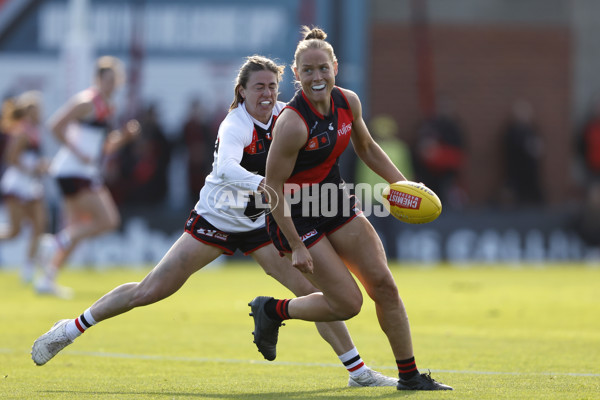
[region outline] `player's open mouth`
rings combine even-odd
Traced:
[[[322,85],[318,85],[312,86],[312,90],[314,91],[318,91],[322,90],[327,86],[324,84],[320,84]]]
[[[264,106],[269,105],[271,104],[271,101],[263,101],[259,103],[262,105],[266,105]]]

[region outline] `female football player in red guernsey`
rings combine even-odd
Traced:
[[[369,295],[374,301],[379,322],[389,341],[398,366],[399,378],[397,390],[452,390],[452,388],[435,381],[427,374],[420,374],[415,362],[408,317],[392,275],[388,267],[383,246],[376,232],[344,189],[337,160],[351,139],[358,157],[389,183],[406,179],[372,138],[362,117],[360,100],[354,92],[334,86],[338,65],[332,46],[326,40],[326,34],[320,29],[303,27],[304,39],[300,41],[296,49],[293,70],[301,88],[280,115],[274,128],[272,145],[267,159],[266,188],[272,213],[267,217],[269,233],[277,249],[291,258],[293,266],[298,269],[322,291],[291,299],[279,300],[260,295],[250,303],[255,321],[255,341],[258,346],[276,344],[276,332],[282,320],[293,318],[311,321],[331,321],[348,319],[358,314],[362,305],[362,294],[351,273],[359,279]],[[338,208],[333,216],[323,210],[316,213],[304,203],[316,199],[318,205],[327,205],[328,210]],[[284,194],[295,191],[293,197],[300,202],[285,201]]]

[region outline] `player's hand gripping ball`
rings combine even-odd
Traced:
[[[437,195],[430,189],[421,183],[409,181],[398,181],[387,186],[382,192],[384,200],[383,204],[392,215],[403,222],[413,224],[421,224],[433,221],[441,214],[442,208],[441,202]]]

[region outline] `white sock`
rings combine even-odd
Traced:
[[[357,377],[361,374],[368,369],[361,358],[355,346],[354,348],[349,351],[338,357],[342,362],[352,377]]]
[[[66,334],[69,339],[73,340],[78,337],[88,329],[97,323],[93,317],[88,307],[79,317],[68,322],[66,326]]]

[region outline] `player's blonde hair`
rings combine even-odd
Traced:
[[[39,109],[41,104],[41,94],[39,91],[31,90],[32,91],[27,91],[18,96],[5,99],[2,105],[2,109],[0,119],[0,128],[3,132],[10,133],[13,126],[27,116],[28,113],[33,109]],[[33,121],[36,123],[39,121]]]
[[[327,35],[321,28],[315,27],[311,28],[305,25],[301,27],[301,32],[303,36],[303,39],[299,41],[294,56],[294,61],[292,67],[293,71],[297,71],[297,65],[298,67],[299,58],[303,52],[309,49],[319,49],[325,51],[329,56],[333,64],[338,62],[332,45],[326,41]]]

